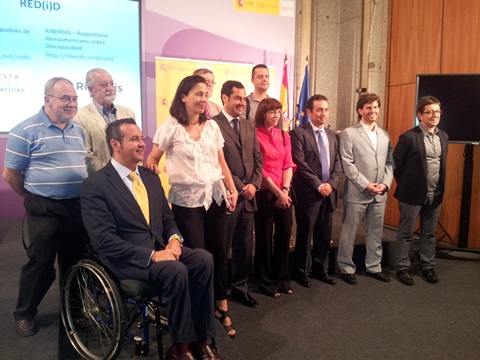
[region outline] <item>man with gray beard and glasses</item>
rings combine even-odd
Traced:
[[[88,174],[93,173],[102,168],[107,164],[110,159],[110,155],[105,138],[105,129],[108,124],[118,119],[127,118],[135,118],[133,110],[123,106],[113,104],[116,98],[116,88],[111,76],[105,69],[96,68],[87,72],[86,77],[86,82],[92,102],[86,106],[79,109],[75,119],[85,131],[85,137],[87,154],[86,161]]]

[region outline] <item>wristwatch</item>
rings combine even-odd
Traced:
[[[285,186],[281,186],[283,187],[280,189],[285,190],[289,193],[290,193],[290,188]]]
[[[169,242],[170,244],[170,241],[174,239],[178,241],[182,247],[184,242],[184,237],[183,239],[182,235],[178,234],[175,234],[170,237]]]

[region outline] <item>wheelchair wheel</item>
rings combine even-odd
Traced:
[[[69,339],[76,351],[85,359],[100,360],[110,360],[116,358],[122,349],[125,337],[125,331],[124,322],[125,316],[122,297],[115,283],[100,265],[90,260],[81,260],[72,267],[66,274],[61,292],[61,311],[62,321]]]

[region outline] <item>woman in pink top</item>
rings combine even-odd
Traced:
[[[290,195],[290,191],[292,175],[296,167],[292,160],[290,138],[288,133],[275,127],[280,119],[282,106],[280,102],[272,98],[266,98],[260,102],[255,117],[255,124],[257,128],[257,135],[264,162],[262,187],[256,194],[258,210],[255,214],[255,234],[256,238],[255,257],[255,271],[258,283],[261,289],[271,296],[276,298],[280,296],[280,292],[292,295],[292,290],[290,286],[288,259],[292,222],[292,201]]]

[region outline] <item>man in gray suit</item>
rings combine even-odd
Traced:
[[[257,208],[255,193],[260,188],[263,177],[263,160],[253,122],[246,120],[242,115],[246,105],[246,93],[243,85],[237,81],[228,81],[223,84],[221,91],[223,110],[213,118],[218,124],[225,141],[223,149],[226,161],[231,172],[239,196],[235,211],[227,216],[227,239],[232,242],[232,271],[230,283],[232,287],[231,295],[246,305],[257,308],[258,304],[248,292],[248,283],[252,281],[253,265],[253,216]]]
[[[87,170],[89,175],[104,167],[110,159],[110,153],[106,142],[105,131],[106,125],[118,119],[127,118],[135,118],[134,112],[130,109],[126,107],[112,104],[116,98],[116,88],[111,76],[105,69],[96,68],[87,72],[86,77],[86,81],[92,102],[86,106],[79,109],[75,119],[80,125],[84,129],[87,154],[86,158]]]
[[[356,108],[360,120],[358,124],[344,130],[340,137],[340,152],[343,168],[347,179],[344,189],[344,211],[337,258],[340,270],[345,281],[352,285],[356,284],[355,272],[356,268],[352,258],[356,233],[361,220],[365,215],[366,227],[366,255],[365,264],[367,274],[383,282],[389,282],[390,278],[383,273],[381,268],[383,223],[387,197],[393,178],[393,153],[389,135],[385,130],[379,128],[376,123],[381,105],[378,95],[371,93],[360,95]]]

